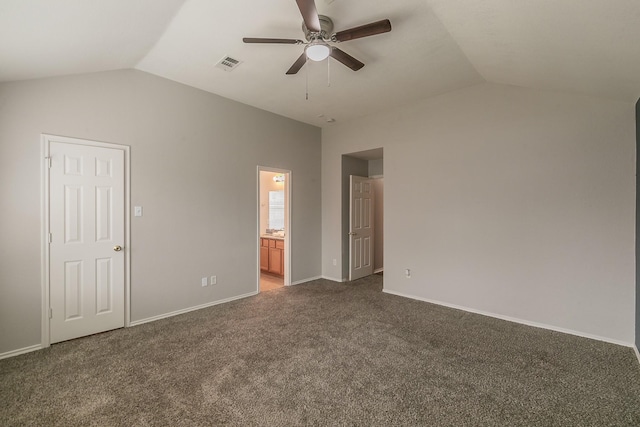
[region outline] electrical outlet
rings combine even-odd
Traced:
[[[217,277],[216,275],[212,275],[210,278],[210,285],[216,285],[217,283]]]
[[[407,279],[411,278],[411,271],[410,269],[406,269],[405,271],[405,275]]]
[[[202,277],[201,281],[201,285],[202,287],[206,287],[208,284],[208,282],[207,277]]]

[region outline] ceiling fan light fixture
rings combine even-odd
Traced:
[[[317,40],[310,43],[305,49],[306,55],[308,59],[315,61],[321,61],[327,58],[330,54],[331,49],[327,44],[322,41]]]

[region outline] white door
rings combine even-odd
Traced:
[[[373,186],[371,180],[367,178],[351,175],[350,178],[350,221],[349,244],[349,280],[353,280],[373,274],[373,237],[374,233],[373,210]]]
[[[124,267],[124,219],[125,215],[124,192],[124,151],[116,149],[57,142],[51,142],[49,154],[51,161],[49,176],[50,224],[50,282],[49,286],[51,311],[50,328],[50,342],[54,343],[117,328],[124,327],[125,274]]]

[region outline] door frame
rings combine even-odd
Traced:
[[[291,201],[292,175],[291,170],[281,169],[257,165],[257,191],[256,214],[256,247],[257,259],[256,267],[257,271],[256,280],[257,293],[260,293],[260,276],[261,272],[260,267],[260,211],[261,193],[260,172],[273,172],[285,175],[284,187],[285,197],[285,233],[284,240],[285,244],[284,253],[284,286],[291,286],[291,223],[292,225],[291,211],[292,199]]]
[[[130,309],[130,268],[131,262],[130,239],[130,146],[47,134],[41,134],[41,274],[41,348],[50,347],[50,249],[49,245],[50,225],[50,179],[49,175],[50,161],[50,143],[57,142],[94,147],[98,147],[122,150],[124,154],[124,217],[125,234],[124,239],[124,285],[125,289],[124,308],[125,317],[124,326],[129,327],[131,322]]]

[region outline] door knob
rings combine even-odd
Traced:
[[[122,247],[119,245],[115,245],[117,246],[114,246],[113,250],[117,252],[122,251]]]
[[[355,232],[350,232],[347,234],[351,236],[352,235],[357,235],[357,233]]]

